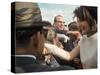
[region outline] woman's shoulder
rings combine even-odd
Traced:
[[[96,40],[97,40],[97,33],[95,33],[91,36],[90,37],[91,39]]]

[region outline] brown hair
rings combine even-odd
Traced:
[[[64,17],[62,15],[58,15],[54,17],[54,22],[58,21],[57,20],[57,17]]]
[[[73,13],[75,14],[76,17],[78,17],[80,21],[87,21],[90,27],[91,30],[92,26],[94,26],[95,25],[95,21],[96,21],[96,24],[97,24],[97,7],[92,7],[92,6],[81,6],[75,9]],[[94,20],[96,20],[94,21]]]

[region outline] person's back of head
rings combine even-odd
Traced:
[[[79,28],[76,22],[74,21],[75,22],[70,22],[72,23],[68,24],[68,27],[69,31],[79,31]]]

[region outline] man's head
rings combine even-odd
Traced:
[[[55,16],[54,21],[54,27],[59,30],[63,30],[64,29],[64,25],[65,21],[64,23],[64,17],[60,15],[56,15],[58,16]]]
[[[79,25],[78,27],[77,22],[74,21],[69,24],[68,25],[69,31],[79,31]]]
[[[16,28],[16,54],[35,54],[39,55],[39,54],[41,55],[42,54],[42,50],[44,46],[44,39],[45,41],[44,37],[44,33],[43,35],[44,30],[47,30],[48,23],[49,25],[50,23],[43,21],[42,20],[41,13],[39,8],[37,4],[37,3],[20,2],[16,2],[15,13],[15,18],[16,16],[15,20],[16,24],[15,22]]]
[[[91,35],[91,33],[98,31],[97,30],[96,26],[97,28],[96,23],[97,25],[97,7],[83,6],[81,6],[77,8],[74,10],[75,17],[77,17],[77,21],[79,25],[82,32],[82,34]]]
[[[22,53],[22,54],[26,53],[24,54],[38,54],[40,52],[41,53],[44,46],[44,40],[45,42],[44,34],[45,33],[43,33],[45,29],[43,27],[45,26],[32,26],[34,27],[31,26],[28,28],[29,27],[25,28],[16,28],[16,49],[18,50],[16,50],[18,54]],[[42,22],[37,22],[36,24],[40,25],[44,23]]]
[[[68,24],[69,31],[72,31],[73,33],[77,31],[79,34],[80,32],[80,30],[78,24],[77,26],[77,22],[74,21]],[[69,36],[72,41],[74,41],[78,39],[77,36],[78,38],[78,34],[74,35],[76,34],[67,34],[67,36]]]

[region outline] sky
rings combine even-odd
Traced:
[[[43,20],[45,20],[51,22],[53,24],[54,17],[57,15],[61,15],[64,16],[65,22],[66,26],[67,25],[71,22],[73,21],[73,15],[74,17],[73,10],[77,7],[79,7],[77,5],[73,5],[63,4],[52,4],[48,3],[50,4],[46,3],[40,3],[38,4],[41,10]]]

